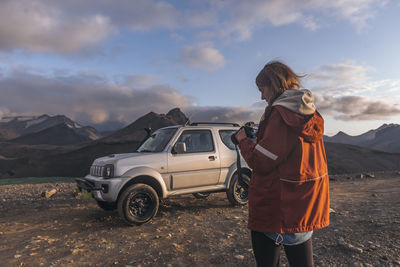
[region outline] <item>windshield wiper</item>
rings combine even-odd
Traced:
[[[150,150],[139,150],[141,151],[137,151],[140,152],[154,152]]]

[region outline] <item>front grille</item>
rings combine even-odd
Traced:
[[[95,176],[102,177],[103,175],[104,166],[100,166],[92,165],[90,169],[90,175]]]

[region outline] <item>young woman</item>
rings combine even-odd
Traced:
[[[300,77],[293,72],[288,66],[278,61],[268,63],[260,72],[256,79],[256,83],[261,93],[261,98],[269,103],[260,122],[256,143],[246,137],[244,130],[239,131],[236,136],[242,155],[253,171],[249,187],[249,212],[248,227],[251,231],[251,236],[254,254],[258,266],[279,266],[280,249],[282,244],[289,261],[290,266],[313,266],[313,255],[311,238],[313,231],[328,226],[329,222],[329,181],[325,151],[323,141],[324,123],[323,119],[314,106],[312,93],[308,90],[300,90]]]

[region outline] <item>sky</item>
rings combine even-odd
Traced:
[[[65,115],[84,125],[92,125],[101,130],[110,130],[130,123],[148,112],[165,113],[178,106],[192,121],[239,122],[253,121],[258,122],[266,106],[255,84],[255,78],[266,63],[272,60],[279,60],[287,64],[298,74],[303,75],[302,86],[313,91],[317,108],[325,120],[325,134],[332,136],[341,130],[354,136],[388,123],[400,124],[400,15],[400,1],[396,0],[246,0],[165,1],[147,0],[68,0],[0,0],[0,118],[25,115]]]

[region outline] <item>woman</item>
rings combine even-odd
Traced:
[[[268,105],[260,122],[256,143],[246,137],[244,130],[239,131],[236,135],[242,155],[253,171],[249,187],[249,212],[248,227],[251,231],[251,235],[254,254],[258,266],[279,266],[279,260],[281,245],[283,244],[290,266],[313,266],[313,255],[311,238],[313,231],[328,226],[329,222],[329,181],[325,151],[323,142],[324,120],[315,108],[311,91],[307,90],[300,90],[300,84],[299,77],[286,65],[277,61],[268,63],[260,72],[256,79],[256,83],[261,93],[261,98],[267,101]]]

